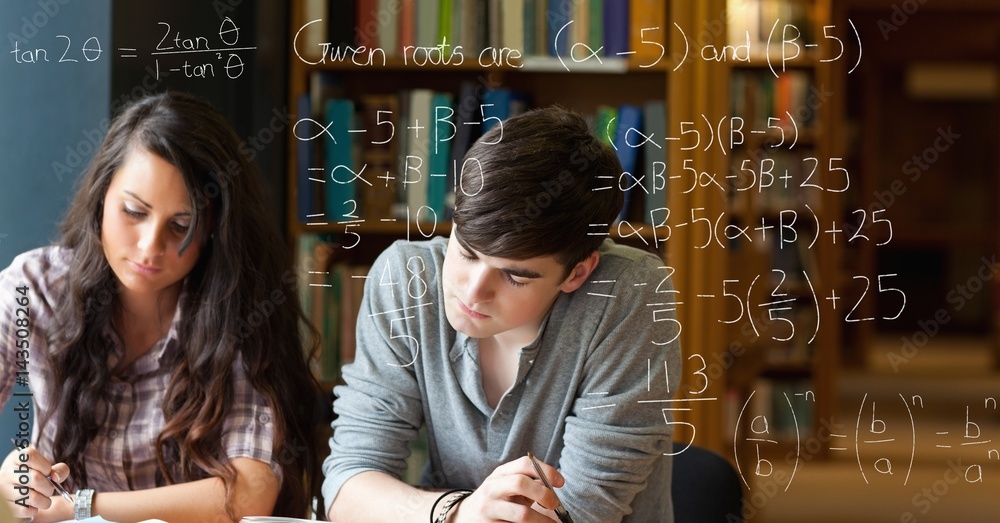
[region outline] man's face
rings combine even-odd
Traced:
[[[516,260],[487,256],[463,247],[456,238],[457,231],[453,231],[446,252],[443,269],[443,286],[445,310],[448,321],[455,330],[474,338],[494,337],[502,346],[527,345],[536,337],[540,324],[560,292],[570,292],[580,286],[574,271],[564,279],[564,267],[551,256],[539,257],[523,260]]]

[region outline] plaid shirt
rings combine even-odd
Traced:
[[[46,418],[53,406],[47,390],[52,375],[41,355],[50,350],[51,331],[60,327],[56,309],[68,294],[66,275],[70,270],[71,252],[61,247],[44,247],[18,256],[9,267],[0,273],[0,406],[12,399],[19,410],[35,408],[31,439],[44,456],[52,457],[54,421],[40,434],[37,420]],[[172,370],[159,365],[178,350],[177,328],[181,316],[180,299],[169,333],[107,385],[108,402],[99,406],[99,412],[106,413],[106,422],[85,450],[89,487],[103,492],[146,489],[168,484],[156,461],[155,440],[165,425],[162,404]],[[263,396],[252,387],[239,360],[233,362],[233,399],[222,432],[222,450],[227,458],[248,457],[268,463],[280,479],[281,475],[273,450],[274,429],[271,410]],[[123,347],[108,325],[104,338],[113,346],[108,365],[112,369],[124,354]],[[16,427],[3,430],[5,439],[27,437]],[[181,478],[178,463],[167,463],[176,482]],[[18,348],[26,338],[29,347],[27,357]],[[24,330],[24,312],[17,312],[26,308],[30,327]],[[19,305],[17,299],[27,297],[27,306]],[[22,381],[26,376],[30,387],[25,387]]]

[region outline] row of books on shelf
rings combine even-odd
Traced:
[[[763,445],[792,441],[801,438],[801,433],[811,433],[815,408],[815,394],[811,379],[799,377],[782,377],[762,375],[755,380],[748,389],[734,386],[727,389],[726,414],[726,430],[729,435],[736,438],[738,444],[752,440]],[[763,454],[767,449],[761,448]]]
[[[400,219],[441,222],[450,219],[455,192],[481,178],[481,164],[464,156],[473,143],[491,127],[530,108],[529,97],[505,87],[488,88],[480,97],[477,84],[465,81],[455,93],[416,88],[393,94],[365,94],[355,101],[316,79],[310,92],[302,95],[298,102],[298,121],[292,131],[297,139],[297,216],[304,224],[358,223]],[[622,173],[609,173],[608,188],[625,192],[627,203],[620,218],[651,223],[651,210],[667,206],[666,145],[643,137],[663,137],[666,133],[666,111],[664,101],[654,100],[638,105],[603,106],[589,117],[596,135],[613,146],[623,167]],[[327,72],[314,72],[314,78],[324,77]]]
[[[731,115],[742,117],[747,127],[744,133],[748,135],[753,131],[763,131],[768,132],[776,127],[784,128],[789,136],[785,145],[792,143],[791,131],[802,132],[814,123],[818,102],[813,93],[812,75],[808,70],[796,69],[786,70],[776,77],[768,70],[742,69],[734,69],[730,76],[731,98]]]
[[[388,57],[404,57],[420,66],[421,52],[426,59],[428,50],[435,49],[443,62],[456,63],[451,55],[457,54],[472,62],[485,50],[492,48],[499,54],[503,48],[516,61],[523,56],[572,56],[584,59],[592,56],[623,58],[631,56],[646,60],[659,60],[666,40],[666,4],[660,0],[304,0],[303,21],[300,49],[304,49],[307,58],[316,59],[327,43],[338,52],[324,52],[327,59],[350,61],[353,51],[379,49]]]
[[[746,44],[749,39],[751,47],[756,48],[768,44],[769,38],[771,46],[780,46],[782,39],[790,39],[797,38],[799,45],[815,42],[815,12],[812,0],[728,0],[727,7],[728,36],[730,45]]]

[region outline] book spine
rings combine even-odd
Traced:
[[[324,143],[326,160],[325,184],[327,199],[327,216],[332,221],[351,218],[356,211],[355,189],[353,172],[357,172],[354,163],[354,150],[352,134],[347,131],[352,128],[354,113],[354,104],[352,100],[335,98],[326,101],[326,119],[330,127]]]
[[[632,181],[640,177],[637,171],[637,145],[630,143],[628,139],[630,131],[634,134],[636,130],[642,130],[642,112],[639,107],[629,104],[625,104],[618,108],[618,124],[614,136],[613,144],[622,167],[621,176],[625,179],[623,184],[620,180],[617,186],[620,190],[623,186],[624,201],[623,206],[618,216],[618,221],[623,221],[629,218],[632,194],[634,190]]]
[[[428,175],[431,143],[431,137],[433,133],[433,119],[431,106],[432,102],[433,92],[427,89],[415,89],[411,91],[409,106],[410,114],[408,121],[416,123],[418,128],[413,130],[408,139],[407,153],[404,162],[404,169],[401,173],[406,194],[406,200],[411,220],[427,204],[429,179]]]
[[[443,219],[446,211],[445,207],[446,197],[449,187],[448,181],[449,161],[451,157],[451,146],[456,133],[453,124],[454,111],[452,107],[452,97],[451,93],[435,92],[432,98],[432,105],[433,131],[429,156],[427,205],[430,207],[439,222]]]
[[[665,23],[666,19],[665,4],[662,0],[631,0],[629,10],[629,47],[635,54],[631,56],[641,64],[649,64],[660,59],[662,52],[660,47],[651,43],[665,44],[666,32]]]
[[[551,56],[569,56],[569,51],[567,43],[570,30],[567,26],[571,12],[570,0],[548,0],[547,23],[547,53]]]
[[[643,217],[643,221],[656,226],[658,220],[653,217],[662,215],[655,210],[666,208],[668,204],[668,177],[666,172],[667,152],[665,143],[655,143],[651,139],[643,145],[644,171],[643,181],[645,189],[645,203]],[[661,100],[647,102],[644,106],[643,120],[644,124],[644,135],[652,137],[659,137],[666,136],[666,104]]]
[[[619,57],[629,51],[629,2],[625,0],[618,1],[606,0],[604,4],[604,29],[605,57]]]
[[[296,145],[297,162],[296,185],[296,200],[298,221],[306,224],[309,220],[309,215],[319,211],[314,206],[313,183],[310,179],[310,169],[313,165],[313,140],[297,140]],[[297,99],[297,119],[310,117],[312,104],[310,94],[305,92]]]

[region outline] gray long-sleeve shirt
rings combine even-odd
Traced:
[[[397,242],[378,257],[369,274],[357,326],[356,361],[342,369],[345,385],[336,387],[331,455],[325,460],[323,492],[328,508],[345,482],[360,472],[374,470],[400,477],[405,470],[409,444],[424,424],[428,430],[430,465],[423,482],[433,487],[476,488],[497,466],[524,456],[529,451],[561,470],[567,484],[556,491],[576,522],[660,522],[673,520],[670,493],[672,419],[668,402],[678,388],[681,354],[677,338],[680,326],[673,311],[677,300],[669,279],[670,271],[657,256],[607,241],[600,248],[600,262],[586,283],[574,292],[560,294],[545,319],[537,339],[521,350],[516,380],[494,409],[489,406],[483,389],[477,340],[455,331],[447,321],[441,301],[441,274],[448,239],[439,237],[427,242]]]

